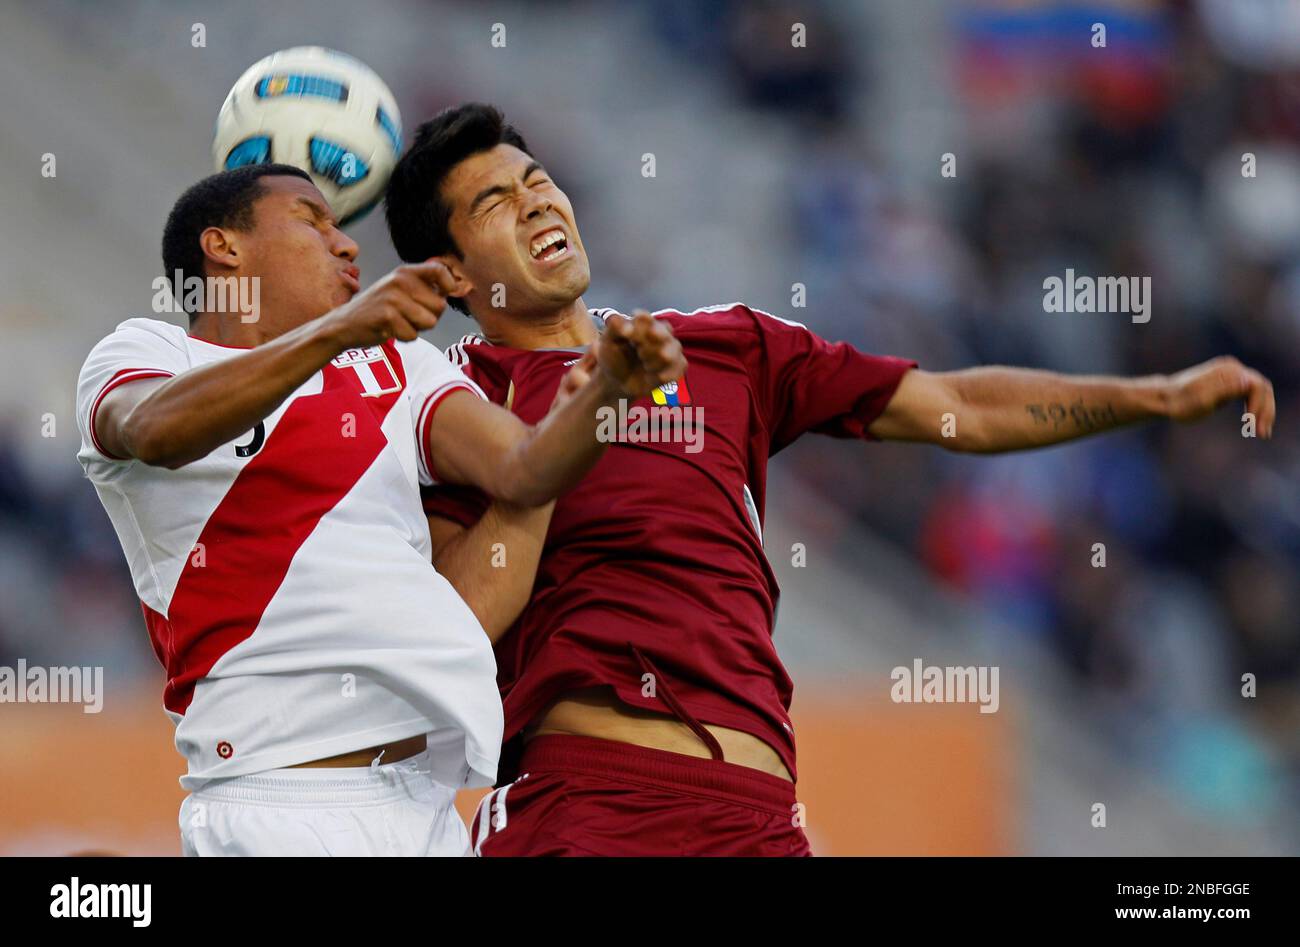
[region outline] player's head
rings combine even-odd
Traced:
[[[570,202],[531,153],[522,137],[493,106],[472,103],[445,110],[418,128],[413,145],[396,165],[386,193],[386,217],[397,254],[407,263],[440,257],[469,289],[448,302],[459,311],[480,316],[493,310],[524,317],[551,313],[577,300],[590,284],[590,270]],[[556,228],[563,234],[563,250],[550,260],[533,256],[534,239]]]
[[[357,244],[339,230],[329,206],[306,172],[287,165],[268,164],[248,166],[211,175],[186,190],[173,206],[164,230],[162,252],[165,276],[193,322],[204,310],[191,304],[196,295],[184,291],[194,276],[202,279],[257,278],[257,329],[262,338],[271,338],[347,302],[355,292]],[[176,274],[184,281],[177,286]]]

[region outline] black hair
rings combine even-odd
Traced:
[[[183,280],[205,276],[204,255],[199,239],[204,230],[212,226],[247,231],[254,225],[254,202],[266,192],[259,179],[270,176],[289,175],[311,181],[310,175],[302,169],[288,165],[271,163],[244,166],[210,175],[188,188],[173,205],[164,228],[161,251],[164,273],[178,302],[184,305],[184,287],[174,283],[174,276],[179,270]],[[191,323],[198,313],[188,311]]]
[[[444,110],[418,127],[412,146],[397,164],[388,184],[385,199],[385,213],[392,242],[399,257],[406,262],[419,262],[435,256],[451,254],[464,259],[449,230],[451,209],[442,197],[441,187],[453,168],[467,158],[502,144],[511,145],[532,156],[523,138],[495,107],[481,103],[467,103]],[[470,313],[462,298],[449,297],[449,304],[464,315]]]

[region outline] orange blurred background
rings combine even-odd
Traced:
[[[805,698],[796,699],[793,716],[799,736],[799,800],[805,807],[806,830],[818,855],[1008,855],[1015,847],[1009,836],[1015,793],[1012,758],[1014,712],[1004,706],[999,714],[982,715],[974,705],[900,705],[856,699],[809,681],[800,682]],[[0,854],[67,854],[90,851],[132,855],[180,855],[177,812],[184,794],[177,781],[185,766],[172,745],[173,729],[152,694],[107,702],[99,715],[84,714],[78,705],[7,705],[0,755]],[[484,789],[462,792],[457,805],[468,824]]]

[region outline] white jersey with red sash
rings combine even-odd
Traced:
[[[190,337],[183,329],[154,319],[129,319],[93,349],[81,371],[76,399],[82,464],[113,522],[129,565],[153,646],[168,675],[163,704],[176,726],[176,747],[188,759],[187,789],[211,779],[251,774],[428,733],[435,779],[451,787],[492,783],[503,729],[490,643],[471,611],[430,563],[430,541],[417,486],[432,483],[430,461],[422,449],[430,420],[444,397],[459,389],[483,392],[423,339],[345,351],[302,385],[254,429],[176,471],[114,457],[97,442],[94,415],[107,392],[134,380],[174,375],[237,356],[242,351]]]

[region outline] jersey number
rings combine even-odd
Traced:
[[[265,432],[264,423],[259,421],[253,429],[251,440],[245,444],[237,444],[234,449],[237,457],[244,458],[250,457],[259,451],[263,445],[265,440]]]

